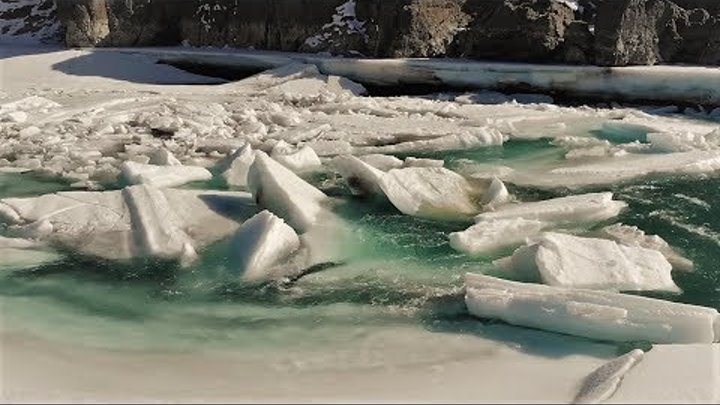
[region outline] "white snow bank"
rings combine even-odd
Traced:
[[[322,206],[328,202],[328,197],[323,193],[299,177],[290,170],[274,160],[262,151],[255,151],[255,162],[251,165],[248,175],[248,185],[258,205],[266,208],[283,219],[299,233],[303,233],[309,230],[316,222],[319,215],[326,209]]]
[[[514,282],[477,274],[466,274],[466,303],[470,314],[483,318],[496,318],[512,324],[602,340],[619,341],[644,340],[657,343],[711,343],[720,338],[719,328],[720,316],[715,309],[611,292],[564,288]]]
[[[691,271],[694,267],[693,262],[674,251],[672,247],[663,239],[656,235],[646,235],[645,232],[634,226],[630,226],[621,224],[615,224],[603,228],[597,233],[597,237],[613,240],[622,245],[640,247],[658,251],[669,261],[674,270]]]
[[[680,292],[671,275],[672,267],[660,252],[640,247],[623,246],[608,240],[578,237],[564,234],[547,232],[541,235],[536,242],[518,249],[506,264],[509,271],[525,280],[542,282],[548,285],[562,287],[620,291],[639,291],[646,290]]]
[[[651,350],[644,355],[642,361],[626,373],[616,393],[604,403],[685,403],[718,403],[720,399],[720,344],[689,344],[687,345],[654,345]]]
[[[255,154],[251,146],[249,144],[237,150],[227,157],[228,162],[223,165],[223,169],[222,176],[230,187],[247,187],[248,172],[255,159]]]
[[[276,266],[289,258],[300,247],[300,241],[296,232],[280,218],[266,210],[259,213],[244,223],[232,239],[232,265],[237,267],[241,273],[243,280],[252,282],[263,281],[288,275],[281,271],[273,271]]]
[[[577,404],[595,404],[600,403],[613,396],[624,377],[634,366],[642,360],[645,353],[641,350],[635,349],[603,365],[594,371],[585,378],[579,391],[572,403]]]
[[[180,186],[190,182],[199,181],[204,181],[212,179],[212,174],[206,169],[202,167],[190,166],[161,166],[139,163],[131,161],[127,161],[122,164],[121,168],[123,177],[129,184],[146,184],[161,188],[167,188]]]

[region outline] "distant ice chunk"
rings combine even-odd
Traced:
[[[237,266],[241,273],[243,280],[253,282],[264,281],[288,275],[282,272],[282,268],[276,270],[277,265],[288,259],[300,247],[300,241],[295,231],[280,218],[266,210],[259,213],[244,223],[232,239],[232,266]],[[293,268],[287,267],[288,271]]]
[[[456,250],[472,256],[479,256],[523,244],[529,238],[539,234],[548,224],[535,220],[528,220],[521,218],[514,219],[505,219],[484,221],[472,226],[466,230],[461,232],[454,232],[449,235],[450,246]]]
[[[199,181],[206,181],[212,179],[212,174],[206,169],[202,167],[190,166],[161,166],[145,164],[129,161],[122,163],[121,169],[124,179],[131,184],[147,184],[161,188],[167,188],[180,186],[190,182]]]
[[[272,158],[294,172],[299,173],[319,168],[323,165],[318,156],[310,146],[305,146],[298,150],[289,150],[285,147],[290,146],[282,141],[281,141],[273,148],[271,156]]]
[[[487,190],[483,197],[482,204],[486,210],[493,210],[497,207],[508,203],[512,200],[512,196],[507,189],[504,183],[498,177],[493,177]]]
[[[689,132],[667,132],[649,133],[647,136],[648,141],[651,145],[651,148],[655,151],[666,153],[679,152],[684,152],[696,150],[715,150],[720,149],[720,130],[715,130],[705,134]]]
[[[717,330],[720,315],[715,309],[613,292],[575,289],[514,282],[477,274],[466,274],[466,303],[470,314],[478,317],[500,319],[511,324],[602,340],[615,341],[631,341],[642,340],[658,343],[712,343],[719,338]]]
[[[182,166],[182,164],[171,152],[164,148],[158,148],[150,157],[149,164],[153,165],[164,166]]]
[[[509,262],[508,270],[528,281],[540,281],[551,286],[619,291],[641,291],[645,290],[677,292],[681,291],[671,278],[671,265],[659,251],[639,247],[622,246],[610,240],[578,237],[570,235],[549,232],[541,235],[537,241],[516,251]]]
[[[676,345],[655,345],[643,357],[642,361],[626,373],[620,385],[614,395],[604,402],[624,404],[631,403],[718,403],[720,399],[720,344],[678,344]]]
[[[586,377],[578,393],[572,403],[577,404],[597,404],[602,402],[613,396],[624,377],[634,366],[642,360],[645,353],[641,350],[635,349],[603,365]]]
[[[443,160],[422,158],[407,157],[404,162],[404,167],[443,167],[445,162]]]
[[[319,215],[325,211],[324,205],[330,200],[325,194],[302,179],[290,170],[271,158],[265,152],[255,151],[255,162],[251,165],[248,175],[248,186],[258,204],[282,218],[299,233],[303,233],[309,230],[316,222]]]
[[[248,172],[255,159],[255,154],[251,146],[249,144],[239,149],[227,157],[227,161],[222,168],[222,176],[230,187],[247,187]]]
[[[630,226],[621,224],[615,224],[602,228],[597,234],[598,237],[613,240],[623,245],[641,247],[658,251],[669,261],[674,270],[687,271],[693,271],[694,265],[692,261],[680,255],[663,239],[656,235],[646,235],[645,232],[634,226]]]
[[[606,220],[616,216],[628,205],[621,201],[613,200],[613,193],[606,192],[577,195],[541,201],[502,205],[494,211],[484,212],[476,216],[476,222],[505,219],[519,218],[544,222],[559,226],[573,224],[591,223]]]
[[[380,170],[385,171],[389,171],[389,170],[402,167],[404,163],[401,159],[391,155],[375,154],[370,154],[357,157],[360,159],[360,160]]]
[[[505,136],[495,128],[484,127],[475,128],[471,133],[466,133],[446,135],[429,139],[416,140],[381,146],[367,146],[358,148],[358,152],[369,154],[378,154],[376,153],[388,154],[422,152],[432,152],[469,149],[479,147],[501,145],[505,142]]]

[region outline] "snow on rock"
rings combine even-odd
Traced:
[[[688,344],[682,345],[655,345],[643,356],[643,360],[625,374],[620,385],[617,390],[605,403],[718,403],[720,399],[720,344]]]
[[[121,167],[123,178],[130,184],[147,184],[162,188],[166,188],[180,186],[184,184],[196,181],[206,181],[212,179],[212,174],[205,168],[193,166],[160,166],[127,161]]]
[[[688,271],[693,270],[694,266],[692,261],[680,255],[663,239],[656,235],[646,235],[645,232],[634,226],[630,226],[621,224],[615,224],[603,228],[597,232],[597,237],[613,240],[622,245],[645,248],[658,251],[665,257],[672,266],[673,270]]]
[[[111,259],[125,259],[144,256],[156,256],[169,258],[192,259],[192,248],[199,249],[233,233],[240,226],[238,222],[255,213],[256,209],[248,193],[240,193],[190,190],[160,189],[147,185],[139,185],[116,191],[96,192],[63,192],[28,198],[11,198],[0,200],[0,204],[13,212],[11,232],[23,233],[83,254]]]
[[[456,250],[472,256],[479,256],[493,253],[493,252],[523,244],[529,238],[539,234],[548,224],[535,220],[529,220],[521,218],[514,219],[505,219],[484,221],[472,226],[466,230],[461,232],[454,232],[449,235],[450,246]]]
[[[294,172],[299,173],[316,169],[322,166],[322,163],[313,149],[309,146],[303,147],[296,151],[287,148],[288,144],[283,141],[279,141],[275,146],[272,151],[271,157]]]
[[[288,258],[301,247],[299,238],[295,231],[280,218],[266,210],[259,213],[244,223],[231,240],[232,252],[232,265],[237,267],[241,273],[243,280],[252,282],[263,281],[288,275],[276,267]],[[286,267],[287,271],[293,267]]]
[[[250,168],[248,175],[248,185],[258,205],[267,209],[282,218],[299,233],[303,233],[307,231],[315,224],[319,217],[326,209],[322,206],[330,200],[325,194],[302,179],[294,173],[261,151],[256,151],[254,161]]]
[[[392,169],[399,168],[403,167],[404,162],[400,159],[396,157],[391,155],[375,154],[366,155],[358,156],[358,159],[380,170],[384,171],[388,171]]]
[[[500,206],[496,210],[482,213],[476,216],[476,222],[495,220],[519,218],[544,222],[559,226],[598,222],[615,217],[627,206],[624,202],[613,200],[613,193],[605,192],[570,196],[535,202],[527,202]]]
[[[540,281],[548,285],[562,287],[620,291],[641,291],[645,290],[679,292],[680,290],[673,281],[671,275],[671,265],[660,252],[644,248],[621,245],[609,240],[579,237],[570,235],[548,232],[540,236],[536,242],[518,249],[509,260],[509,271],[527,281]]]
[[[657,343],[711,343],[720,338],[719,327],[720,315],[715,309],[611,292],[566,288],[515,282],[477,274],[467,274],[465,302],[471,314],[481,318],[499,319],[512,324],[601,340],[616,341],[631,341],[642,340]]]
[[[230,187],[247,187],[248,173],[255,159],[255,154],[251,146],[249,144],[237,150],[227,157],[227,162],[222,165],[222,176]]]
[[[635,349],[603,365],[594,371],[585,378],[579,391],[572,403],[577,404],[597,404],[602,402],[613,396],[621,383],[625,375],[638,363],[642,360],[645,353],[641,350]]]
[[[380,187],[392,204],[404,214],[432,219],[466,219],[476,214],[481,209],[477,201],[482,191],[473,185],[466,179],[460,175],[445,168],[429,167],[411,167],[400,169],[392,169],[381,177]]]

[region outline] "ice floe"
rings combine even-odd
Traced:
[[[671,275],[672,266],[659,251],[636,246],[625,246],[609,240],[579,237],[571,235],[549,232],[543,234],[530,245],[519,248],[504,265],[508,271],[522,279],[530,281],[539,281],[548,285],[562,287],[622,291],[638,291],[647,290],[680,292]]]
[[[663,239],[656,235],[646,235],[645,232],[637,227],[620,224],[614,224],[601,229],[595,234],[599,237],[613,240],[620,244],[628,246],[641,247],[658,251],[670,262],[674,270],[689,271],[693,270],[694,266],[693,262],[674,251],[672,247]]]
[[[643,340],[658,343],[711,343],[720,339],[720,315],[715,309],[643,297],[612,292],[567,288],[515,282],[477,274],[467,274],[465,299],[469,312],[476,317],[499,319],[512,324],[602,340],[617,341]]]

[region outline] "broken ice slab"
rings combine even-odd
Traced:
[[[499,205],[492,210],[481,213],[475,217],[477,223],[464,231],[451,233],[449,237],[451,246],[458,251],[475,256],[492,253],[496,251],[521,245],[528,239],[538,235],[543,230],[600,222],[617,216],[626,206],[625,202],[614,200],[612,193],[592,193],[541,201]],[[496,198],[502,202],[508,199],[500,186],[496,185]],[[489,191],[493,190],[492,184]]]
[[[468,273],[465,280],[466,286],[465,301],[470,314],[482,318],[500,319],[511,324],[601,340],[616,341],[633,341],[642,340],[657,343],[711,343],[720,339],[720,315],[715,309],[611,292],[556,287],[508,281],[488,276]]]
[[[547,232],[538,237],[532,244],[519,248],[509,260],[503,261],[508,273],[528,281],[539,281],[550,286],[618,291],[660,291],[679,292],[680,290],[671,277],[672,266],[659,251],[640,247],[625,246],[609,240],[581,237],[558,233]]]
[[[605,192],[570,196],[535,202],[528,202],[504,205],[493,211],[484,212],[474,217],[479,224],[484,221],[520,218],[528,220],[537,220],[558,226],[598,222],[612,218],[618,215],[628,204],[621,201],[613,200],[613,193]]]
[[[252,148],[249,144],[228,155],[224,162],[221,163],[222,176],[230,187],[247,187],[248,172],[255,159],[255,155]]]
[[[576,404],[595,404],[600,403],[613,396],[624,377],[634,366],[642,360],[645,353],[641,350],[635,349],[619,357],[608,362],[597,369],[585,378],[580,389],[573,402]]]
[[[634,226],[630,226],[621,224],[615,224],[603,228],[593,234],[598,237],[616,241],[618,243],[628,246],[636,246],[659,251],[671,263],[673,270],[688,271],[692,271],[694,267],[693,262],[674,251],[672,247],[663,239],[656,235],[646,235],[645,232]]]
[[[168,188],[180,186],[191,182],[212,180],[212,174],[205,168],[193,166],[160,166],[147,164],[143,164],[131,161],[126,161],[121,165],[122,174],[125,180],[130,184],[146,184],[161,188]]]
[[[266,210],[257,214],[243,224],[232,239],[231,246],[232,266],[238,269],[243,280],[253,282],[266,281],[274,278],[291,275],[282,272],[282,267],[279,272],[274,267],[286,260],[300,248],[300,241],[295,231],[280,218]],[[294,270],[289,265],[285,270]]]
[[[10,231],[22,233],[32,233],[32,237],[88,255],[111,259],[127,259],[135,257],[151,256],[192,259],[191,247],[197,250],[234,233],[243,221],[256,213],[257,209],[249,193],[167,189],[159,189],[146,185],[128,187],[124,190],[100,192],[63,192],[28,198],[10,198],[0,200],[0,208],[4,211],[0,219],[11,226]]]
[[[256,151],[254,162],[249,169],[248,178],[248,185],[258,205],[267,209],[276,215],[282,218],[300,234],[308,231],[317,221],[319,216],[326,211],[325,204],[329,202],[329,198],[322,192],[299,177],[289,169],[279,163],[262,151]]]

